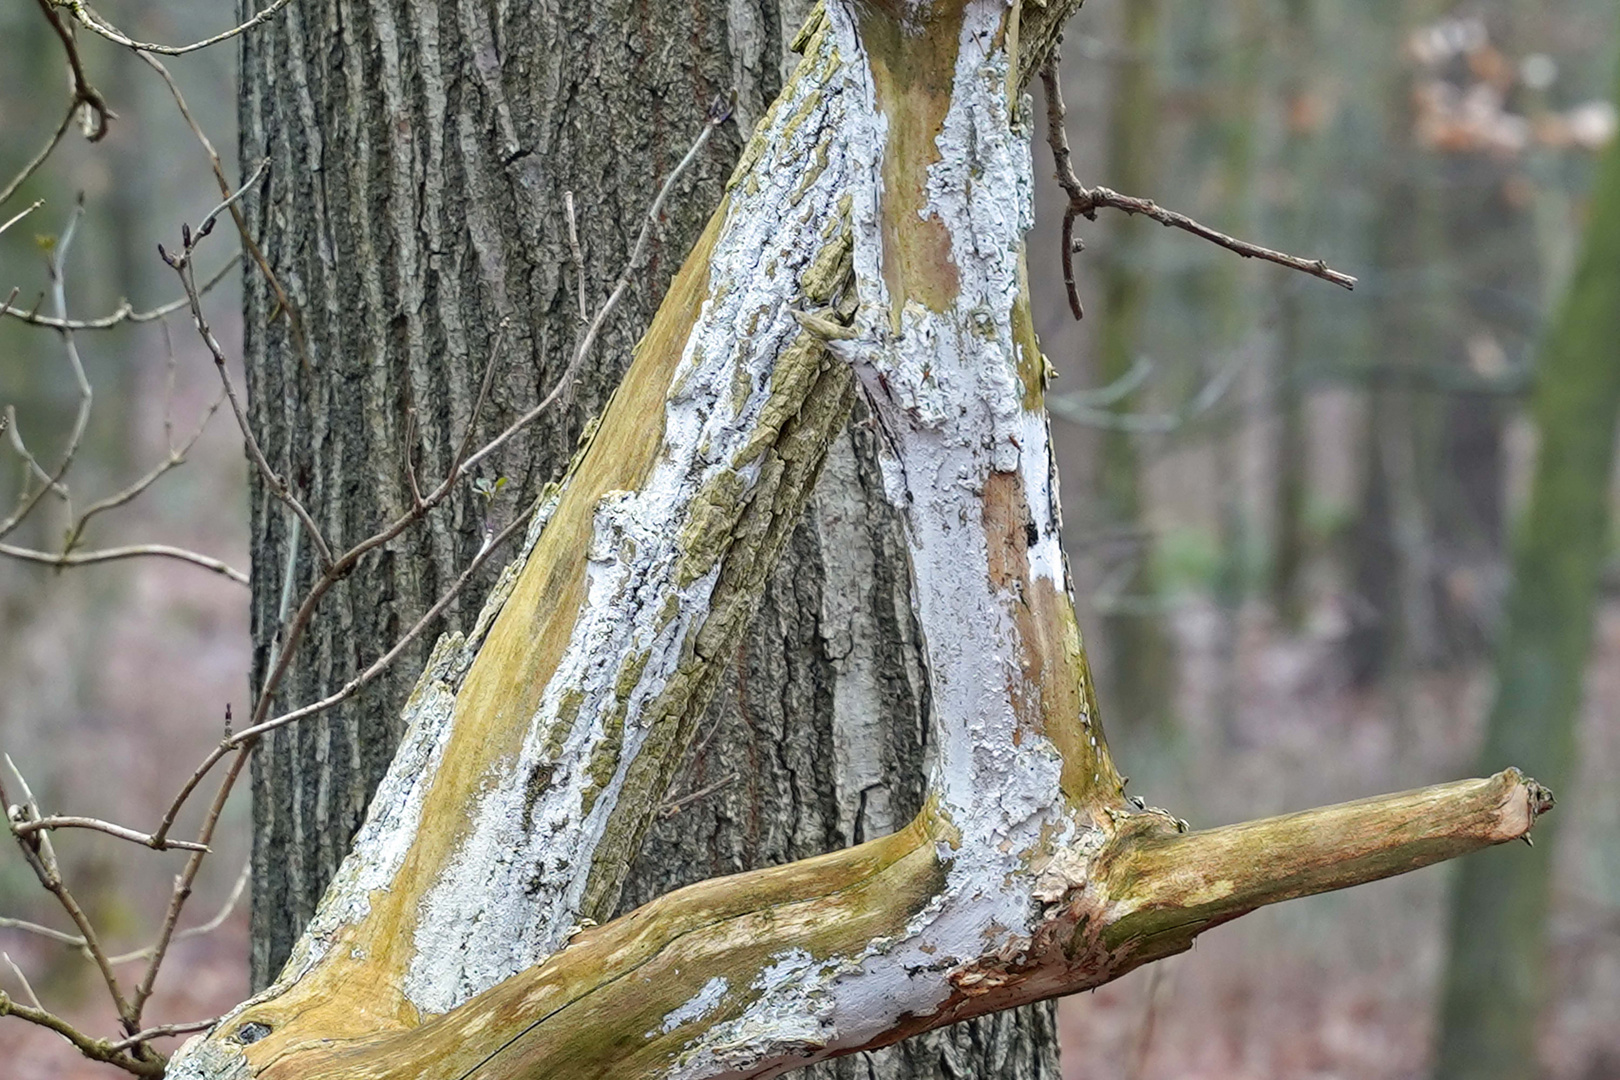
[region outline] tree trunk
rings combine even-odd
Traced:
[[[1133,556],[1136,565],[1121,580],[1117,591],[1128,601],[1102,621],[1107,661],[1105,684],[1117,730],[1165,732],[1173,717],[1175,684],[1173,647],[1162,615],[1155,609],[1154,543],[1150,538]],[[1160,0],[1132,0],[1121,11],[1124,57],[1114,84],[1109,121],[1108,183],[1129,194],[1151,198],[1158,180],[1159,96],[1157,69],[1161,25]],[[1107,387],[1126,379],[1143,352],[1145,315],[1151,279],[1147,258],[1154,224],[1134,215],[1121,215],[1110,225],[1110,241],[1102,276],[1097,385]],[[1098,489],[1106,526],[1134,529],[1147,525],[1144,486],[1146,468],[1133,433],[1106,429],[1101,432]],[[1132,609],[1131,600],[1146,600],[1145,611]],[[1131,409],[1140,398],[1131,394],[1122,408]]]
[[[1620,309],[1613,301],[1620,289],[1620,143],[1609,148],[1594,191],[1584,253],[1568,296],[1550,331],[1537,367],[1532,411],[1541,437],[1532,490],[1516,545],[1506,627],[1497,663],[1497,689],[1482,757],[1512,754],[1566,786],[1574,770],[1576,724],[1611,516],[1609,485],[1614,472],[1617,417],[1620,412]],[[1538,1075],[1535,1037],[1539,1014],[1550,989],[1546,934],[1554,846],[1545,842],[1518,861],[1483,855],[1462,864],[1452,899],[1451,954],[1445,981],[1436,1077],[1487,1080]]]
[[[912,1033],[1098,985],[1191,945],[1200,932],[1273,902],[1374,880],[1525,835],[1550,797],[1517,771],[1200,832],[1127,796],[1101,728],[1068,583],[1044,390],[1047,376],[1028,303],[1023,237],[1031,224],[1029,131],[1019,73],[1037,70],[1077,0],[1030,7],[1002,0],[834,0],[800,35],[804,56],[762,124],[562,484],[537,502],[527,541],[469,633],[442,637],[406,705],[407,729],[352,847],[275,984],[184,1045],[167,1064],[172,1079],[518,1080],[538,1076],[742,1080],[887,1045]],[[698,735],[725,662],[737,652],[859,388],[882,438],[884,489],[902,522],[928,683],[929,788],[916,817],[891,835],[823,856],[702,882],[610,920],[637,851]],[[293,715],[238,733],[220,748],[242,747]]]
[[[283,693],[288,705],[317,698],[341,685],[424,612],[495,527],[564,469],[582,429],[616,386],[673,273],[701,230],[747,134],[780,87],[787,48],[810,5],[803,1],[519,6],[492,23],[484,9],[467,8],[445,21],[423,0],[362,9],[345,0],[293,6],[244,46],[241,160],[273,159],[272,196],[259,205],[256,229],[297,308],[304,345],[263,284],[250,273],[247,353],[255,426],[273,464],[293,478],[327,532],[351,543],[410,505],[404,450],[412,444],[424,485],[444,474],[493,353],[499,366],[479,430],[496,433],[556,384],[582,328],[562,193],[573,191],[586,270],[587,318],[624,264],[648,203],[700,129],[712,100],[736,89],[736,126],[723,127],[668,203],[654,259],[621,305],[572,390],[483,476],[511,480],[492,503],[467,492],[420,533],[403,536],[328,597]],[[857,426],[838,443],[817,497],[793,537],[684,772],[624,891],[627,907],[702,878],[784,862],[881,836],[910,820],[921,806],[925,693],[898,521],[878,490],[871,430]],[[426,659],[432,636],[363,695],[319,718],[271,736],[255,759],[254,985],[275,977],[338,866],[400,738],[400,709]],[[1057,1077],[1051,1006],[1046,1003],[819,1068],[827,1075]],[[275,638],[290,534],[288,517],[257,488],[253,491],[255,678],[261,678]],[[470,585],[445,628],[470,628],[489,580]],[[299,581],[310,573],[307,538],[300,546]]]
[[[1392,388],[1371,379],[1362,438],[1363,470],[1359,514],[1353,530],[1351,629],[1346,641],[1348,667],[1355,686],[1370,687],[1390,675],[1435,660],[1436,642],[1430,521],[1419,490],[1419,462],[1428,458],[1420,451],[1418,405],[1399,375],[1404,370],[1425,366],[1439,350],[1431,315],[1437,304],[1429,269],[1443,240],[1435,185],[1411,132],[1411,76],[1400,56],[1406,32],[1433,13],[1432,0],[1382,0],[1375,17],[1386,33],[1379,46],[1387,59],[1380,99],[1384,113],[1383,154],[1377,207],[1408,207],[1404,214],[1380,212],[1374,222],[1372,242],[1376,273],[1370,283],[1379,301],[1369,309],[1368,364],[1397,376]]]
[[[1284,627],[1297,632],[1303,624],[1307,606],[1303,578],[1307,556],[1306,513],[1309,456],[1306,432],[1304,374],[1307,347],[1302,281],[1282,282],[1278,298],[1276,351],[1272,371],[1272,450],[1273,486],[1270,527],[1268,588],[1273,612]],[[1317,41],[1315,0],[1288,0],[1284,7],[1283,62],[1286,69],[1281,90],[1285,132],[1278,164],[1283,186],[1275,207],[1279,234],[1293,250],[1314,249],[1312,219],[1320,204],[1319,126],[1313,65]]]

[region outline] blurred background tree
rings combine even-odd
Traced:
[[[1620,229],[1596,164],[1615,140],[1616,11],[1609,1],[1215,0],[1196,5],[1091,0],[1064,44],[1070,137],[1081,179],[1159,201],[1227,232],[1331,263],[1361,277],[1353,295],[1103,210],[1075,264],[1086,320],[1070,316],[1056,246],[1062,206],[1044,146],[1035,148],[1042,217],[1029,242],[1043,346],[1059,373],[1053,412],[1065,465],[1068,545],[1090,642],[1103,662],[1102,706],[1135,789],[1201,825],[1257,816],[1520,759],[1563,797],[1530,876],[1508,882],[1488,852],[1463,862],[1448,922],[1446,869],[1271,910],[1209,936],[1195,952],[1062,1006],[1066,1077],[1483,1076],[1464,1054],[1488,1049],[1516,1074],[1590,1080],[1620,1075],[1620,709],[1620,567],[1611,535],[1618,285],[1610,246]],[[141,563],[60,573],[0,560],[0,740],[53,807],[143,821],[174,787],[173,769],[213,742],[224,703],[244,704],[251,660],[246,590],[189,568]],[[47,204],[0,238],[0,293],[28,312],[47,289],[43,265],[81,190],[87,210],[67,266],[75,317],[174,298],[154,248],[217,201],[205,159],[154,74],[127,52],[81,33],[84,58],[119,117],[99,144],[72,130],[51,162],[0,208],[0,221],[40,197]],[[76,481],[87,498],[117,488],[161,452],[168,349],[156,323],[78,336],[99,399]],[[246,477],[229,423],[217,423],[186,464],[99,535],[179,542],[247,564]],[[60,122],[66,76],[59,47],[33,3],[0,8],[0,176],[10,177]],[[77,397],[55,334],[0,317],[0,394],[35,449],[48,454],[70,424]],[[173,865],[89,836],[62,848],[119,948],[147,940]],[[246,991],[246,915],[240,908],[214,935],[189,941],[161,991],[167,1018],[192,1019]],[[106,1027],[93,984],[72,952],[0,926],[0,944],[54,1006]],[[234,145],[239,52],[228,44],[171,64],[215,144]],[[147,39],[188,40],[227,27],[235,14],[196,0],[107,12]],[[177,428],[211,400],[213,373],[185,318],[172,319]],[[80,1076],[58,1043],[0,1022],[0,1049],[16,1077]],[[248,805],[234,805],[198,911],[225,903],[248,844]],[[0,917],[50,918],[13,858],[0,856]],[[723,860],[749,835],[727,793],[697,811]],[[703,216],[728,163],[716,156],[673,216],[679,229]],[[242,335],[235,273],[208,301],[232,355]],[[835,839],[847,822],[830,808],[779,843],[796,852],[806,830]],[[776,77],[761,53],[744,74],[744,114]],[[47,546],[63,524],[53,509],[7,540]],[[20,462],[0,445],[0,507],[8,508]],[[788,641],[798,598],[786,580],[778,639]],[[604,276],[614,238],[586,239]],[[762,649],[756,695],[776,686]],[[1469,959],[1487,941],[1495,966]],[[554,437],[565,448],[577,409]]]

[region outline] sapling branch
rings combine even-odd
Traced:
[[[84,331],[110,329],[126,324],[140,324],[159,320],[188,306],[189,299],[185,296],[148,310],[136,311],[126,298],[110,314],[92,319],[71,320],[39,315],[13,306],[9,300],[0,306],[0,316],[7,316],[32,325],[50,329]],[[236,257],[221,265],[201,286],[199,292],[206,295],[236,269],[239,263]],[[5,226],[0,226],[0,232],[4,232]]]
[[[142,53],[155,53],[170,56],[177,56],[202,50],[236,37],[266,22],[289,4],[292,0],[275,0],[242,23],[221,32],[188,44],[176,46],[139,41],[130,37],[96,14],[84,0],[40,0],[41,4],[56,4],[68,8],[82,25],[111,42]]]
[[[79,103],[75,100],[69,106],[62,120],[52,135],[41,149],[19,169],[0,191],[0,206],[9,200],[22,186],[49,158],[67,132],[79,110]],[[15,218],[5,224],[7,228],[15,222]]]
[[[75,418],[59,463],[54,470],[46,474],[22,447],[20,434],[13,418],[10,434],[14,444],[41,476],[41,484],[31,492],[25,487],[11,516],[0,522],[0,539],[9,534],[30,514],[47,493],[55,493],[66,502],[70,496],[63,481],[71,467],[87,428],[93,405],[93,390],[88,380],[71,329],[60,330],[65,352],[79,395]],[[66,319],[65,265],[83,210],[82,194],[77,201],[61,234],[54,243],[48,269],[52,297],[59,317]]]
[[[1331,282],[1348,290],[1354,288],[1357,278],[1329,268],[1323,260],[1302,258],[1233,238],[1180,213],[1162,208],[1151,200],[1121,194],[1103,186],[1085,188],[1074,171],[1065,127],[1066,107],[1062,96],[1059,55],[1055,52],[1040,72],[1047,100],[1047,139],[1053,155],[1056,180],[1068,198],[1061,229],[1061,258],[1066,291],[1074,318],[1081,319],[1084,313],[1074,275],[1072,258],[1083,246],[1074,236],[1074,223],[1079,216],[1094,221],[1099,208],[1111,208],[1147,217],[1163,225],[1186,231],[1246,258],[1257,258]]]
[[[75,35],[58,13],[55,0],[38,0],[38,5],[63,46],[73,79],[73,102],[69,114],[70,118],[82,106],[86,111],[85,135],[92,143],[101,140],[107,132],[109,120],[116,117],[103,96],[90,82],[80,55]]]

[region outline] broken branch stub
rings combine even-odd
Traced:
[[[1265,903],[1388,875],[1524,833],[1541,802],[1517,773],[1201,833],[1127,802],[1099,725],[1061,548],[1056,481],[1022,252],[1031,204],[1029,129],[1020,104],[1020,5],[1000,0],[915,3],[832,0],[799,38],[805,60],[750,142],[724,200],[638,350],[632,369],[474,631],[441,642],[408,708],[410,730],[348,859],[277,984],[176,1055],[171,1076],[296,1078],[761,1077],[990,1011],[1096,985],[1190,943],[1195,933]],[[662,798],[723,660],[744,624],[858,386],[884,438],[886,487],[905,522],[932,700],[931,791],[922,814],[899,833],[848,850],[683,889],[602,927],[580,928],[612,908],[625,867]]]

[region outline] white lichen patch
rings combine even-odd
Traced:
[[[731,191],[729,210],[711,256],[709,294],[686,344],[666,400],[662,444],[651,472],[638,491],[612,492],[598,501],[587,567],[587,598],[519,753],[492,771],[470,813],[465,838],[419,908],[413,960],[404,982],[408,999],[426,1013],[440,1013],[560,948],[578,918],[595,852],[616,821],[627,772],[649,736],[661,693],[692,660],[695,640],[708,615],[726,535],[714,535],[744,507],[762,471],[752,436],[780,418],[770,411],[775,361],[806,335],[793,310],[804,305],[799,279],[829,247],[846,243],[841,228],[827,228],[849,186],[848,83],[830,39],[804,61],[822,77],[800,79],[769,115],[762,151]]]
[[[1016,476],[1029,513],[1028,580],[1065,588],[1050,441],[1043,411],[1026,408],[1014,331],[1022,238],[1031,221],[1031,168],[1027,135],[1014,126],[1007,97],[1009,59],[1002,47],[1006,0],[970,0],[966,9],[950,106],[937,139],[940,159],[929,171],[924,217],[935,217],[948,233],[960,287],[955,301],[943,312],[902,297],[897,326],[883,271],[883,159],[889,124],[878,108],[850,0],[832,0],[827,7],[830,28],[851,65],[865,109],[850,113],[853,256],[861,297],[854,337],[831,346],[852,364],[874,410],[885,448],[885,486],[906,522],[934,716],[933,793],[960,838],[937,849],[947,868],[945,889],[893,939],[871,942],[859,956],[795,961],[794,978],[762,988],[747,1010],[693,1041],[672,1076],[762,1075],[771,1061],[784,1065],[865,1044],[891,1030],[901,1014],[926,1015],[956,993],[977,993],[999,984],[998,958],[1024,956],[1043,917],[1041,898],[1084,876],[1085,855],[1032,868],[1038,854],[1080,843],[1088,851],[1097,838],[1070,818],[1060,793],[1061,755],[1045,738],[1021,728],[1008,689],[1024,671],[1015,590],[995,583],[982,499],[995,473]]]
[[[729,983],[725,978],[717,976],[707,981],[695,996],[665,1015],[657,1033],[667,1034],[681,1025],[702,1019],[718,1008],[729,988]],[[656,1034],[648,1031],[648,1038]]]

